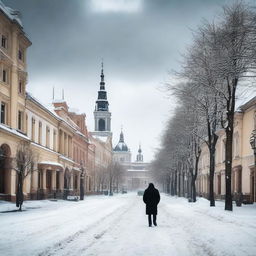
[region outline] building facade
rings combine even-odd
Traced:
[[[23,190],[26,199],[65,198],[70,195],[80,196],[82,186],[87,194],[96,192],[95,178],[95,171],[99,166],[106,168],[112,159],[112,135],[110,129],[111,114],[108,110],[108,104],[106,96],[103,67],[101,77],[100,89],[98,93],[97,108],[94,112],[96,121],[95,132],[92,136],[87,130],[85,114],[78,114],[70,110],[65,100],[53,100],[52,107],[46,107],[30,94],[26,92],[27,75],[26,66],[26,52],[31,43],[24,31],[20,20],[13,10],[4,6],[0,0],[0,53],[1,57],[0,82],[0,102],[1,106],[0,117],[0,199],[14,201],[16,197],[17,179],[16,171],[14,171],[17,148],[21,142],[26,142],[32,150],[36,160],[33,171],[24,179]]]
[[[255,171],[253,150],[251,149],[250,140],[251,133],[255,129],[256,121],[256,97],[253,98],[245,104],[239,107],[235,114],[234,123],[233,148],[233,159],[232,163],[233,167],[232,172],[232,192],[235,199],[236,194],[242,193],[245,201],[255,202],[256,198],[255,189],[256,185],[255,180]],[[215,197],[221,199],[225,199],[225,141],[226,141],[224,129],[218,131],[218,141],[216,146],[215,165],[214,187]],[[199,194],[208,197],[209,185],[209,152],[206,144],[202,144],[202,151],[199,164],[199,173],[197,181],[197,190]]]

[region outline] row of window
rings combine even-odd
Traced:
[[[85,162],[85,153],[84,151],[79,149],[80,148],[75,146],[73,149],[73,155],[74,161],[80,164],[81,160],[83,162]]]
[[[3,35],[1,37],[1,47],[7,50],[9,47],[9,43],[8,36],[4,35]],[[24,62],[24,52],[25,52],[23,48],[20,45],[18,51],[17,56],[20,61]]]
[[[238,170],[236,171],[232,171],[232,178],[231,187],[232,193],[237,192],[241,192],[242,190],[242,170]],[[220,173],[216,173],[215,176],[215,182],[214,186],[216,193],[220,195],[222,190],[223,194],[224,194],[224,188],[222,188],[222,182],[224,182],[225,176],[225,175]],[[209,181],[209,177],[207,176],[200,176],[198,180],[197,181],[199,192],[206,192],[208,191]]]
[[[224,162],[225,160],[225,138],[222,142],[222,146],[219,152],[218,147],[216,148],[215,155],[215,160],[216,164],[219,163]],[[233,157],[234,159],[239,157],[239,136],[237,132],[234,136],[233,141],[233,149],[232,154],[233,152]],[[209,165],[209,157],[208,153],[201,156],[201,167],[204,168]]]
[[[1,107],[0,120],[1,124],[7,124],[7,104],[3,102],[1,102]],[[22,116],[24,116],[23,112],[19,110],[18,113],[18,130],[23,131],[23,121],[24,117]]]
[[[32,117],[31,120],[31,137],[32,141],[36,142],[36,129],[35,122],[36,124],[35,118]],[[50,148],[50,141],[51,131],[48,125],[47,127],[46,125],[45,130],[45,139],[46,137],[45,146],[48,148]],[[38,137],[37,140],[38,144],[42,144],[42,136],[43,132],[42,123],[40,120],[38,123],[38,134],[37,132]],[[52,137],[53,135],[53,150],[56,151],[57,151],[56,143],[56,139],[57,133],[56,135],[56,130],[53,130]]]
[[[1,79],[1,81],[7,84],[10,84],[10,69],[4,66],[2,66]],[[25,93],[25,82],[21,80],[20,79],[18,86],[18,92],[19,94],[24,95]]]

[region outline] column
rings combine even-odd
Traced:
[[[46,190],[46,169],[44,169],[46,168],[42,169],[42,189],[45,190]]]
[[[52,170],[52,172],[51,179],[52,177],[51,188],[52,190],[56,190],[56,170]]]
[[[10,87],[11,92],[10,90],[11,95],[10,100],[10,124],[12,128],[17,129],[17,114],[18,94],[18,85],[19,81],[18,80],[17,61],[17,53],[18,45],[17,32],[15,29],[12,33],[12,41],[11,39],[12,45],[11,44],[12,52],[12,56],[13,64],[9,72],[8,77],[9,83],[10,85],[10,79],[12,83]]]

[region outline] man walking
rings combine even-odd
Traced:
[[[151,215],[153,215],[153,223],[156,227],[157,225],[156,220],[157,210],[157,206],[160,201],[160,195],[158,190],[154,187],[153,183],[150,183],[148,187],[145,191],[143,196],[143,200],[146,205],[146,215],[148,215],[148,223],[150,228],[152,226],[152,222]]]

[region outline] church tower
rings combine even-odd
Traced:
[[[141,147],[141,145],[139,145],[139,148],[138,153],[136,158],[136,162],[143,162],[143,157]]]
[[[115,147],[113,151],[113,157],[115,161],[124,164],[130,164],[131,162],[131,154],[130,150],[124,141],[124,135],[122,130],[121,129],[120,138],[118,143]]]
[[[109,111],[109,104],[107,98],[107,93],[105,89],[104,72],[103,66],[103,62],[102,61],[101,70],[101,74],[100,89],[98,92],[98,97],[96,101],[95,109],[94,113],[95,127],[93,134],[95,135],[102,136],[112,136],[111,127],[111,114]]]

